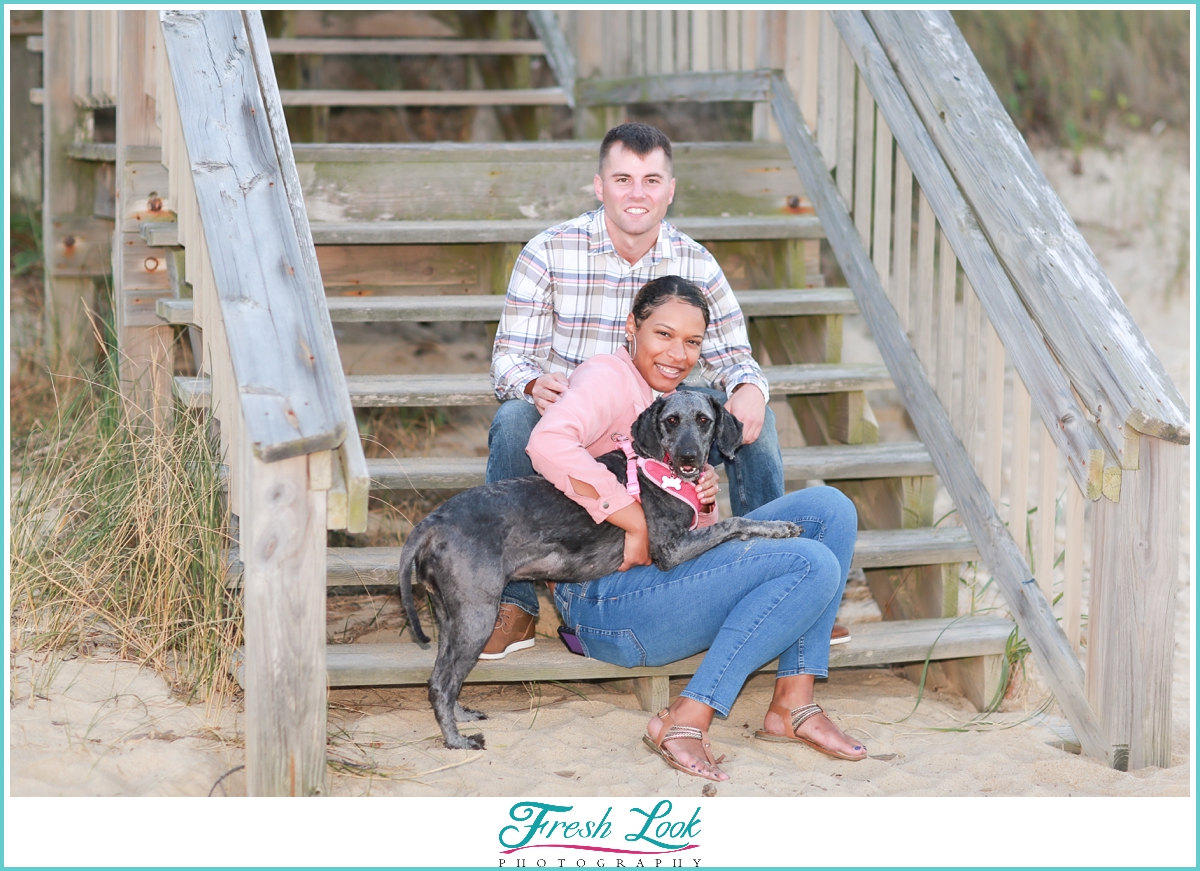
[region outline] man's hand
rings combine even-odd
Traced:
[[[560,372],[549,372],[526,384],[525,393],[533,398],[535,406],[540,414],[544,414],[547,407],[557,401],[568,385],[567,376]]]
[[[725,409],[734,415],[743,425],[743,444],[753,443],[761,433],[765,417],[766,399],[762,392],[755,384],[744,383],[737,386],[725,404]]]

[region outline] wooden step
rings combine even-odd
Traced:
[[[545,49],[540,40],[532,39],[382,38],[360,38],[279,37],[267,39],[271,54],[350,55],[472,55],[476,56],[497,55],[545,55]]]
[[[327,304],[331,320],[337,322],[495,322],[499,320],[505,297],[497,294],[456,294],[429,296],[327,296]],[[737,291],[736,296],[744,314],[749,317],[798,316],[842,314],[855,314],[859,309],[849,288],[817,288]],[[184,325],[193,323],[193,302],[189,299],[160,298],[156,303],[156,313],[167,323]]]
[[[866,570],[884,568],[950,564],[976,561],[980,556],[966,529],[958,527],[897,530],[862,530],[858,535],[852,566]],[[327,587],[363,586],[368,588],[395,587],[399,581],[399,547],[327,548]],[[228,580],[231,586],[236,586],[241,572],[240,562],[233,560]]]
[[[551,225],[544,219],[510,219],[506,220],[434,220],[343,222],[312,222],[310,226],[315,245],[387,245],[525,243]],[[819,221],[815,216],[785,216],[751,217],[683,217],[669,219],[682,231],[700,242],[752,240],[818,239],[825,237]],[[177,225],[173,222],[156,222],[142,224],[141,235],[151,247],[173,247],[179,245]]]
[[[407,407],[492,405],[496,403],[490,375],[486,373],[473,374],[393,375],[369,375],[345,376],[352,403],[355,407]],[[763,367],[773,394],[804,395],[889,389],[894,385],[886,367],[871,364],[803,364]],[[174,381],[175,396],[188,408],[207,408],[211,397],[211,385],[205,376],[175,376]]]
[[[567,105],[568,99],[562,87],[547,88],[470,90],[349,90],[317,89],[303,90],[281,89],[279,93],[282,106],[397,107],[417,106],[430,107],[457,106],[538,106]]]
[[[865,445],[836,445],[782,449],[785,480],[794,481],[933,476],[937,472],[924,446],[918,442],[893,442]],[[373,489],[396,490],[462,489],[485,483],[486,457],[399,457],[366,460]]]
[[[830,649],[830,666],[834,668],[864,667],[1004,654],[1007,641],[1015,624],[997,617],[964,617],[852,624],[852,641]],[[687,676],[693,674],[703,659],[703,653],[662,667],[626,668],[571,654],[557,639],[540,638],[534,648],[498,660],[480,661],[465,679],[471,683]],[[428,680],[437,651],[435,644],[424,649],[414,643],[329,645],[326,654],[330,687],[424,684]],[[759,671],[774,672],[776,662],[765,664]]]

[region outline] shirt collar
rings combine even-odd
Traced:
[[[607,229],[603,206],[591,212],[588,226],[589,242],[589,256],[595,256],[610,254],[619,258]],[[669,233],[674,228],[668,222],[660,222],[659,235],[654,247],[638,262],[646,262],[648,257],[649,265],[656,265],[664,259],[674,259],[674,248],[670,243]]]

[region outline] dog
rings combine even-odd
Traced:
[[[411,585],[417,581],[426,588],[441,632],[435,662],[428,684],[430,701],[448,749],[483,749],[483,735],[462,736],[455,723],[487,719],[484,713],[464,708],[458,702],[461,688],[492,632],[505,583],[513,580],[590,581],[616,571],[623,562],[625,531],[611,523],[596,523],[584,509],[539,475],[486,484],[455,495],[415,526],[400,552],[400,594],[414,634],[422,644],[429,643],[417,616]],[[714,440],[724,457],[731,457],[742,441],[742,424],[708,394],[679,390],[658,399],[638,417],[631,429],[632,453],[664,463],[665,485],[677,489],[700,478]],[[754,537],[789,538],[802,534],[798,524],[732,517],[695,529],[696,508],[652,481],[645,468],[637,473],[648,530],[651,561],[665,571],[729,540]],[[624,485],[631,463],[627,452],[621,448],[597,457]]]

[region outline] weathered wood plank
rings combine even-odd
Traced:
[[[341,222],[335,223],[312,222],[313,241],[319,245],[437,244],[526,242],[547,228],[547,221],[539,219],[493,221],[478,220]],[[697,241],[752,239],[818,239],[824,236],[819,221],[811,216],[747,217],[734,216],[726,218],[693,216],[672,218],[670,222]]]
[[[376,375],[346,376],[346,384],[353,407],[395,407],[489,405],[496,402],[489,374]],[[804,365],[763,367],[773,393],[783,394],[823,394],[853,391],[890,389],[894,384],[885,367],[872,364],[812,364]],[[207,408],[211,391],[207,377],[176,376],[175,395],[189,408]]]
[[[100,142],[83,141],[70,143],[65,150],[67,156],[75,160],[97,162],[114,162],[116,158],[116,144],[112,142]]]
[[[862,13],[838,12],[832,14],[862,73],[868,81],[929,202],[972,283],[989,318],[999,334],[1031,396],[1042,420],[1050,427],[1060,451],[1066,456],[1071,474],[1091,499],[1100,497],[1104,466],[1119,463],[1075,398],[1065,376],[1040,329],[1031,319],[1008,274],[1009,264],[1002,265],[933,141],[913,109],[913,103]],[[972,171],[996,179],[1004,178],[1000,164]],[[943,60],[937,74],[951,76],[948,61]],[[1036,260],[1028,251],[1029,265]],[[1066,310],[1059,300],[1055,305]]]
[[[1125,461],[1126,424],[1138,432],[1186,445],[1190,438],[1190,414],[1186,403],[1134,321],[1063,204],[1049,184],[948,12],[926,10],[911,12],[874,11],[867,14],[897,76],[979,222],[979,228],[998,253],[1021,298],[1114,451]],[[982,280],[972,273],[972,280],[979,289]]]
[[[454,106],[547,106],[568,104],[567,96],[560,87],[543,88],[478,90],[382,90],[286,89],[279,92],[283,106],[316,106],[399,107],[420,106],[431,107]]]
[[[862,445],[830,445],[782,449],[784,475],[787,480],[834,480],[929,475],[935,473],[932,461],[920,443],[899,442]],[[485,479],[486,457],[399,457],[367,460],[372,489],[461,489],[481,485]]]
[[[917,529],[860,531],[852,561],[852,567],[870,570],[908,566],[933,566],[969,562],[978,559],[979,553],[966,530],[958,527],[926,528]],[[399,581],[399,547],[347,547],[327,549],[327,584],[331,587],[357,586],[374,587],[394,587]],[[236,587],[240,582],[242,567],[236,555],[231,561],[228,577],[230,586]]]
[[[1039,489],[1037,509],[1035,546],[1036,550],[1034,569],[1038,584],[1049,601],[1054,602],[1053,583],[1056,544],[1055,534],[1057,511],[1057,454],[1052,438],[1043,425],[1037,428],[1040,432],[1039,461]]]
[[[538,49],[525,52],[529,54],[543,54],[567,100],[567,104],[570,108],[575,109],[575,91],[577,75],[575,57],[560,26],[557,14],[552,10],[537,9],[526,12],[530,22],[539,38]]]
[[[310,227],[316,245],[389,245],[495,243],[526,242],[547,228],[547,222],[541,219],[493,220],[330,222],[313,222]],[[820,222],[812,216],[781,216],[764,218],[750,217],[714,218],[700,217],[681,217],[670,219],[679,229],[698,241],[723,240],[818,239],[825,237]],[[155,246],[174,246],[179,244],[177,231],[169,222],[143,226],[141,231],[148,244]]]
[[[830,667],[860,667],[896,663],[1002,654],[1013,623],[1000,618],[969,618],[857,624],[852,627],[853,642],[830,649]],[[703,654],[661,667],[626,668],[575,655],[556,643],[544,643],[516,657],[480,662],[466,678],[468,683],[557,680],[624,679],[660,676],[684,676],[693,674],[703,659]],[[333,645],[326,650],[330,686],[355,686],[420,684],[427,681],[438,649],[433,645],[423,649],[414,643]],[[759,671],[774,671],[776,663],[766,663]]]
[[[256,796],[293,796],[326,794],[326,749],[325,572],[325,492],[308,488],[308,460],[303,456],[265,464],[245,448],[234,469],[242,478],[247,505],[240,518],[241,554],[245,561],[244,622],[246,643],[244,663],[246,762],[249,795]]]
[[[269,37],[267,44],[272,54],[359,55],[504,55],[508,54],[541,55],[547,52],[540,40],[523,39],[381,38]]]
[[[697,72],[584,80],[578,83],[576,98],[581,105],[619,105],[640,103],[758,101],[767,100],[769,84],[769,71],[746,72]]]
[[[820,155],[781,76],[773,79],[773,107],[789,149],[826,228],[831,245],[852,288],[882,354],[898,381],[897,388],[955,503],[1036,656],[1042,661],[1047,680],[1089,754],[1111,763],[1112,754],[1103,727],[1085,697],[1082,669],[1045,598],[1030,580],[1028,570],[951,427],[882,288],[844,205],[823,165]]]
[[[171,365],[172,330],[152,315],[155,298],[170,293],[165,257],[145,245],[135,232],[125,232],[126,225],[136,227],[136,219],[126,220],[126,215],[135,215],[144,204],[133,181],[140,177],[127,162],[131,147],[160,146],[161,134],[155,122],[156,102],[147,95],[147,82],[153,82],[155,73],[146,49],[147,29],[158,30],[152,12],[141,10],[119,10],[114,20],[114,42],[119,46],[120,76],[113,93],[123,106],[116,119],[116,143],[114,173],[119,228],[114,234],[112,290],[121,392],[139,425],[166,423],[171,415]],[[155,176],[165,183],[166,177],[160,165]]]
[[[322,352],[310,361],[314,366],[323,363],[330,368],[317,379],[336,415],[340,414],[346,436],[337,451],[346,495],[345,528],[352,532],[365,532],[367,524],[369,479],[360,440],[354,436],[357,432],[356,418],[348,397],[342,368],[328,312],[317,255],[310,234],[301,185],[290,145],[290,138],[282,107],[277,98],[278,89],[269,53],[264,50],[265,32],[260,11],[247,11],[243,17],[252,52],[256,57],[255,69],[262,92],[267,123],[279,157],[279,168],[295,238],[307,277],[299,289],[306,293],[305,305],[309,312],[310,325],[315,327],[315,338],[323,344]]]
[[[495,402],[489,374],[475,375],[367,375],[346,377],[351,399],[356,407],[466,405],[490,404]],[[783,394],[819,394],[861,390],[890,389],[892,381],[885,367],[866,364],[804,365],[763,367],[772,392]]]
[[[327,303],[330,319],[335,322],[372,322],[395,321],[436,322],[498,322],[503,306],[503,296],[477,295],[327,297]],[[805,316],[856,313],[858,309],[852,293],[848,288],[817,288],[817,289],[738,291],[736,295],[745,317]],[[160,318],[171,324],[191,324],[193,315],[193,303],[187,299],[163,299],[158,302],[156,310]]]
[[[1176,604],[1179,585],[1179,536],[1188,450],[1183,446],[1141,434],[1141,471],[1125,471],[1120,503],[1103,500],[1096,504],[1092,532],[1092,565],[1088,615],[1088,697],[1101,714],[1113,748],[1128,747],[1128,769],[1171,765],[1172,694]]]
[[[246,32],[239,13],[164,12],[161,18],[166,49],[204,229],[247,428],[256,456],[269,461],[337,447],[348,432],[337,408],[337,394],[330,379],[338,360],[329,361],[311,292],[303,286],[308,279],[258,81],[249,52]]]
[[[596,142],[551,142],[350,144],[295,143],[293,147],[311,220],[517,218],[535,216],[549,226],[595,206],[591,180],[595,170]],[[676,143],[673,147],[675,176],[679,179],[671,215],[769,215],[795,212],[788,200],[803,196],[803,187],[782,145],[767,143]],[[158,163],[157,152],[140,155],[137,160]],[[411,166],[412,172],[395,173],[396,164]]]

